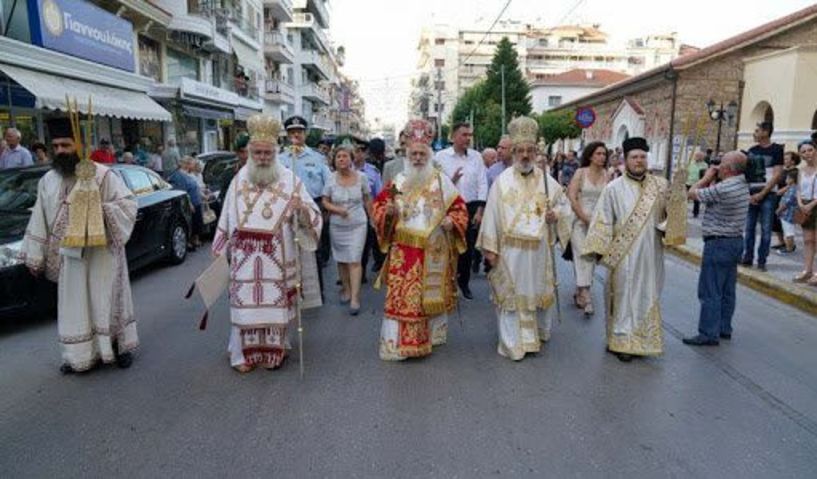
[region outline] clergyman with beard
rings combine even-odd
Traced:
[[[468,224],[468,215],[465,203],[455,186],[447,176],[432,166],[432,151],[429,145],[433,131],[425,120],[413,120],[407,129],[407,155],[403,171],[383,188],[373,204],[373,218],[380,248],[387,256],[380,275],[387,287],[384,317],[381,324],[379,355],[382,360],[395,361],[430,355],[433,347],[444,344],[447,338],[447,316],[456,309],[457,295],[456,277],[458,256],[466,250],[465,234]]]
[[[49,280],[58,283],[58,331],[63,363],[60,370],[65,374],[90,370],[99,363],[115,363],[123,369],[131,365],[133,351],[138,345],[138,341],[125,250],[125,246],[133,229],[138,206],[131,192],[117,175],[108,167],[86,160],[82,165],[95,167],[95,180],[99,187],[105,235],[105,246],[63,247],[62,243],[69,231],[69,214],[82,213],[71,209],[82,207],[82,201],[74,201],[73,191],[80,185],[76,172],[80,159],[68,119],[51,119],[46,123],[52,140],[53,156],[52,168],[39,182],[37,199],[26,231],[22,249],[26,264],[34,276],[44,275]]]
[[[498,354],[519,362],[526,354],[539,352],[542,344],[550,339],[551,325],[556,314],[555,282],[550,248],[555,235],[550,225],[557,224],[559,235],[565,245],[569,234],[569,206],[563,190],[555,179],[536,166],[538,123],[533,118],[519,117],[508,124],[513,166],[504,170],[493,183],[488,198],[477,245],[491,266],[489,277],[498,319]]]
[[[632,360],[633,356],[650,356],[662,354],[663,346],[660,299],[664,278],[664,258],[663,233],[666,229],[668,181],[662,177],[650,174],[647,169],[649,147],[645,139],[633,136],[622,143],[626,173],[606,185],[596,205],[581,254],[593,256],[609,270],[606,283],[608,300],[607,317],[607,349],[624,362]]]
[[[212,248],[215,256],[226,255],[231,264],[229,292],[231,327],[228,349],[231,367],[244,374],[257,367],[268,369],[278,369],[287,356],[290,345],[289,335],[294,328],[290,325],[296,319],[297,295],[296,283],[300,280],[303,290],[302,307],[307,308],[321,306],[315,251],[322,226],[322,215],[301,180],[277,161],[279,123],[268,115],[254,115],[247,122],[250,137],[248,147],[250,158],[234,177],[227,191]]]

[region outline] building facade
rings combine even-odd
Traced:
[[[618,146],[628,136],[644,136],[651,145],[650,160],[652,169],[667,171],[670,160],[677,160],[686,137],[688,147],[724,151],[751,146],[755,125],[761,121],[771,121],[776,125],[772,140],[793,149],[817,127],[817,22],[817,5],[813,5],[675,60],[591,94],[561,105],[560,109],[574,109],[579,106],[593,106],[597,116],[595,124],[583,132],[583,141],[599,140]],[[723,110],[722,121],[711,119],[718,110]],[[568,141],[570,147],[575,147],[582,139]]]
[[[677,57],[684,48],[674,34],[650,36],[631,40],[621,46],[613,45],[598,25],[568,25],[549,28],[513,21],[500,22],[489,32],[489,24],[462,28],[439,24],[422,29],[418,46],[417,74],[412,82],[413,89],[410,98],[409,111],[414,115],[436,120],[442,109],[442,120],[446,122],[456,103],[465,90],[484,78],[491,63],[497,44],[506,36],[514,46],[519,59],[519,65],[532,86],[545,83],[554,76],[573,70],[605,70],[628,75],[635,75]]]
[[[47,139],[42,120],[56,111],[65,111],[65,96],[76,97],[83,112],[87,110],[87,97],[94,98],[94,142],[107,137],[119,152],[140,147],[153,151],[173,137],[184,154],[230,149],[237,134],[245,129],[248,116],[262,111],[281,119],[298,112],[326,131],[336,131],[342,124],[331,108],[332,85],[340,86],[336,57],[324,31],[328,24],[328,13],[323,0],[304,2],[297,8],[288,0],[0,0],[0,27],[0,85],[0,127],[13,125],[22,131],[24,144]],[[364,125],[362,103],[352,82],[345,80],[350,96],[343,99],[358,116],[347,114],[355,125]],[[339,122],[329,121],[334,114]]]

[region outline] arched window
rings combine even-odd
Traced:
[[[762,122],[769,122],[774,123],[774,112],[772,107],[769,103],[765,101],[761,101],[756,105],[752,111],[751,117],[753,123],[752,127],[756,124]]]
[[[817,130],[817,111],[816,109],[812,120],[811,127],[812,130]]]

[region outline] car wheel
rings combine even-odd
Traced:
[[[168,240],[168,259],[171,264],[176,265],[183,263],[185,260],[187,255],[188,235],[186,228],[178,221],[172,224],[174,225],[170,228],[170,232]]]

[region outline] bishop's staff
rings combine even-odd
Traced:
[[[548,233],[547,246],[550,254],[554,288],[554,294],[557,313],[557,317],[560,323],[562,319],[558,285],[559,284],[556,265],[555,244],[555,228],[552,228],[547,222],[547,214],[550,209],[550,201],[548,181],[549,172],[543,169],[543,178],[545,193],[545,204],[546,226]],[[538,153],[543,154],[545,145],[542,139],[538,144]]]
[[[302,281],[301,258],[301,249],[299,237],[297,230],[300,225],[300,209],[301,205],[299,197],[295,196],[298,200],[297,204],[291,217],[292,225],[292,231],[295,247],[295,268],[296,272],[295,293],[295,303],[297,327],[299,346],[299,366],[300,378],[303,379],[304,375],[304,355],[302,317]],[[292,182],[297,185],[296,181]]]

